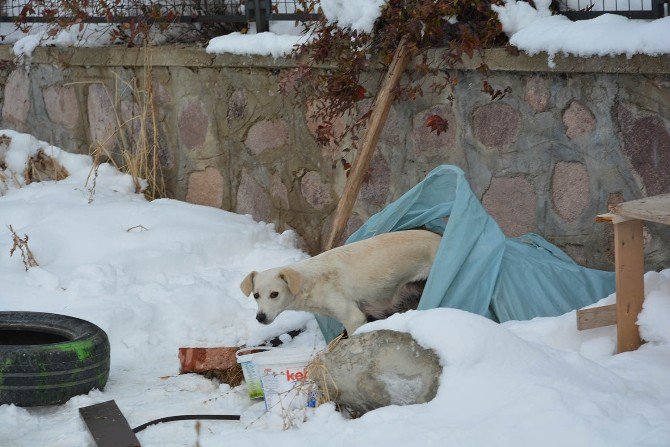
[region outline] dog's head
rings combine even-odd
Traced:
[[[252,294],[258,305],[258,310],[256,318],[262,324],[271,324],[280,312],[286,310],[296,295],[300,292],[302,283],[301,275],[296,271],[290,268],[279,268],[258,272],[252,271],[242,282],[240,287],[245,296]]]

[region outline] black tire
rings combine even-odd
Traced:
[[[0,405],[12,403],[18,406],[37,406],[63,404],[73,396],[87,393],[94,388],[103,389],[108,379],[110,362],[110,348],[108,338],[105,332],[94,324],[77,318],[55,314],[32,312],[0,312]]]

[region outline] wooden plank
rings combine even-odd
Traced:
[[[618,223],[628,221],[633,219],[626,217],[621,216],[613,213],[606,213],[604,214],[596,215],[595,222],[600,223]]]
[[[411,57],[411,52],[404,36],[397,49],[392,62],[388,69],[380,90],[373,105],[369,124],[361,144],[359,153],[351,168],[344,190],[337,207],[330,235],[324,247],[324,251],[335,247],[339,243],[358,196],[365,174],[368,169],[395,95],[395,90]]]
[[[670,225],[670,194],[664,194],[622,203],[610,206],[610,211],[621,216]]]
[[[643,222],[639,220],[632,220],[614,224],[617,315],[616,314],[617,325],[618,353],[637,349],[641,344],[641,339],[636,321],[644,300],[644,283]]]
[[[79,408],[80,415],[86,424],[95,441],[97,447],[141,447],[140,443],[127,421],[113,399],[102,403],[86,407]]]
[[[611,325],[616,324],[616,304],[603,306],[586,309],[577,310],[577,329],[581,331]]]

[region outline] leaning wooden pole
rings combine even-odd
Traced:
[[[379,138],[393,101],[396,88],[411,57],[411,51],[404,36],[396,50],[392,63],[389,67],[380,89],[373,104],[369,123],[364,137],[361,141],[360,149],[350,171],[344,190],[337,207],[330,235],[324,247],[324,251],[335,247],[341,238],[358,196],[365,174],[368,169],[378,142]]]

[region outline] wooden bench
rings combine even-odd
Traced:
[[[617,353],[636,350],[642,343],[636,322],[644,300],[644,257],[643,226],[645,221],[670,225],[670,194],[665,194],[609,206],[610,213],[597,216],[596,221],[612,223],[614,227],[616,294],[616,304],[577,311],[577,329],[582,330],[617,324]]]

